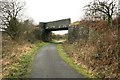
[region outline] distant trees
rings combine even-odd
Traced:
[[[67,39],[68,34],[60,35],[61,34],[56,34],[52,33],[52,39],[55,40],[63,40]]]
[[[109,25],[110,29],[112,26],[112,17],[115,13],[116,15],[117,10],[116,12],[117,8],[116,5],[117,7],[117,5],[115,0],[113,1],[114,0],[110,1],[112,0],[106,0],[102,1],[98,0],[94,0],[96,1],[92,2],[89,4],[85,6],[85,12],[86,16],[89,16],[90,18],[90,16],[95,18],[95,16],[103,17],[103,19],[107,18]]]
[[[1,24],[0,28],[4,30],[5,30],[6,33],[14,40],[15,40],[19,37],[20,31],[19,26],[20,28],[20,23],[18,18],[21,12],[24,8],[25,4],[26,3],[15,0],[4,0],[0,1],[0,24],[1,22],[0,26]]]

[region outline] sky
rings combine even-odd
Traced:
[[[83,8],[83,7],[89,3],[90,1],[94,1],[92,0],[23,0],[26,2],[26,6],[25,9],[26,7],[25,15],[28,17],[32,18],[35,22],[37,24],[39,24],[39,22],[46,22],[58,20],[62,19],[71,18],[71,22],[74,22],[79,20],[83,18],[83,13],[84,15]],[[67,31],[64,31],[60,32],[54,32],[57,34],[63,34],[67,33]]]

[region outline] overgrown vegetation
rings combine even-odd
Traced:
[[[87,40],[85,39],[80,39],[80,38],[76,40],[76,41],[71,44],[66,42],[64,45],[65,52],[71,57],[73,58],[75,64],[76,63],[78,65],[82,65],[82,67],[88,69],[92,72],[97,74],[99,78],[119,78],[120,76],[119,70],[118,65],[119,67],[119,60],[118,62],[119,57],[118,54],[119,50],[118,45],[118,28],[116,23],[114,19],[113,23],[114,27],[113,26],[112,31],[109,31],[108,28],[109,28],[107,22],[105,21],[80,21],[78,26],[76,27],[80,27],[84,25],[84,26],[89,27],[89,31]]]
[[[79,64],[74,63],[74,59],[70,57],[67,53],[65,53],[61,44],[57,44],[57,50],[62,59],[68,64],[76,70],[86,78],[97,78],[97,75],[96,75],[92,73],[91,72],[91,71],[85,68],[84,68]]]
[[[39,49],[45,45],[45,43],[37,43],[31,50],[26,52],[25,54],[20,57],[19,57],[18,61],[16,58],[16,61],[13,63],[12,64],[10,67],[8,67],[9,74],[7,76],[10,78],[22,78],[20,77],[24,78],[25,76],[25,78],[29,76],[29,74],[31,71],[31,66],[32,64],[31,63],[33,59],[35,54],[36,54]]]
[[[40,30],[39,32],[39,27],[36,27],[31,19],[24,20],[20,19],[20,16],[23,17],[23,14],[22,16],[20,15],[22,10],[24,9],[24,2],[22,2],[14,0],[2,0],[1,2],[0,0],[0,4],[3,4],[1,5],[0,6],[0,23],[1,21],[0,27],[3,31],[2,32],[2,59],[0,59],[0,60],[2,63],[2,74],[0,76],[3,78],[8,78],[17,77],[15,78],[23,77],[28,73],[27,68],[28,68],[32,58],[35,54],[39,47],[40,49],[40,47],[45,44],[40,40],[40,34],[39,36]]]
[[[2,60],[1,58],[2,64],[2,77],[5,78],[10,78],[14,77],[15,78],[26,77],[26,74],[29,72],[32,59],[36,53],[39,49],[41,47],[44,45],[46,44],[38,40],[35,37],[31,37],[35,39],[36,40],[31,39],[31,41],[21,39],[21,41],[17,41],[17,42],[12,40],[10,37],[5,34],[3,34],[2,49]],[[35,35],[33,34],[31,34],[31,36]]]
[[[119,22],[119,16],[117,16],[113,21],[113,15],[116,15],[116,2],[112,1],[105,0],[103,1],[95,0],[97,1],[91,2],[88,6],[87,4],[86,14],[87,14],[85,19],[78,22],[73,23],[71,26],[75,29],[74,27],[78,27],[78,29],[82,27],[87,27],[87,28],[89,32],[87,33],[86,34],[86,29],[82,31],[80,29],[80,31],[78,30],[77,32],[71,31],[72,32],[71,34],[78,35],[80,35],[75,37],[77,38],[73,38],[74,40],[66,42],[63,46],[66,53],[72,58],[73,58],[75,64],[80,65],[84,68],[88,69],[89,70],[93,73],[97,74],[99,78],[115,78],[119,79],[120,77],[119,58],[120,60],[119,51],[119,43],[118,45],[119,39],[118,40],[119,34],[118,36],[119,32],[118,31],[120,23]],[[78,38],[80,37],[83,32],[85,34],[87,38]],[[102,17],[106,17],[108,19],[102,19]],[[71,35],[72,38],[73,35]],[[85,37],[84,34],[83,37]]]

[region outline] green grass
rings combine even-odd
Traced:
[[[96,76],[90,72],[90,71],[84,68],[79,65],[76,65],[73,60],[72,58],[71,58],[65,53],[61,44],[58,44],[57,46],[57,50],[62,59],[73,68],[79,72],[81,74],[87,78],[96,78],[98,77],[94,77]]]
[[[14,62],[12,66],[11,64],[11,67],[9,68],[11,68],[9,72],[8,78],[21,78],[22,77],[27,78],[28,77],[30,72],[31,72],[31,67],[32,69],[31,65],[32,67],[32,62],[34,58],[34,57],[41,47],[45,46],[47,44],[43,42],[41,43],[37,43],[35,47],[25,55],[21,57],[20,61],[15,63]]]

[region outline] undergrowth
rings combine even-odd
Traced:
[[[79,27],[83,26],[89,27],[89,31],[88,35],[89,35],[87,39],[81,38],[80,40],[80,38],[76,40],[76,39],[71,43],[69,43],[69,41],[64,43],[63,46],[65,51],[74,61],[77,65],[80,65],[87,69],[88,69],[93,72],[97,74],[99,78],[120,78],[119,67],[118,69],[119,63],[118,58],[119,60],[118,52],[119,54],[118,43],[118,32],[116,24],[114,24],[113,29],[109,31],[108,27],[106,22],[102,21],[103,22],[93,22],[87,21],[89,22],[79,22],[78,28]]]
[[[91,73],[91,71],[82,67],[81,65],[76,65],[78,64],[74,63],[74,61],[69,55],[65,53],[61,44],[58,44],[57,46],[57,50],[62,59],[73,68],[86,78],[98,78],[96,77],[98,76],[93,73]]]
[[[8,55],[6,59],[6,56],[5,59],[3,58],[3,78],[24,78],[28,77],[30,72],[31,72],[31,65],[33,64],[31,64],[34,57],[40,48],[44,46],[46,43],[42,42],[38,42],[34,44],[33,45],[30,49],[26,49],[25,51],[22,52],[21,49],[17,48],[15,49],[19,49],[18,52],[20,51],[23,53],[15,54],[12,59],[9,60],[12,62],[7,61],[7,64],[6,63],[4,60],[7,59],[8,57]],[[23,44],[23,48],[22,48],[23,50],[25,45],[24,46]],[[30,45],[29,46],[30,48]]]

